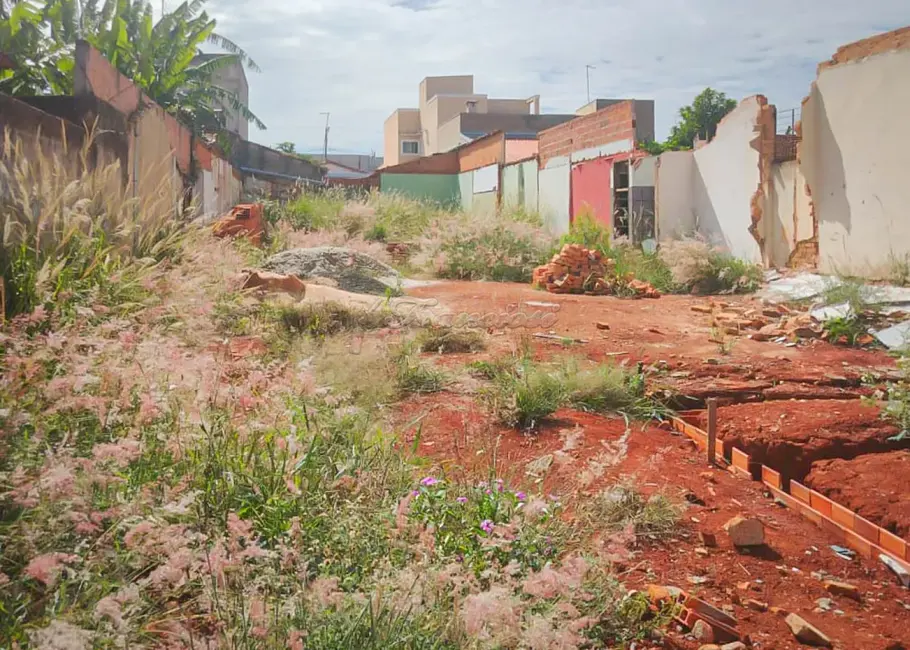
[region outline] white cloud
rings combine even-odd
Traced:
[[[591,73],[591,96],[656,99],[657,136],[666,135],[679,107],[708,85],[738,99],[760,91],[782,110],[798,106],[815,76],[815,65],[831,56],[839,45],[898,27],[907,20],[905,0],[881,0],[859,3],[854,0],[768,0],[752,5],[728,0],[599,0],[208,0],[207,9],[218,21],[218,31],[241,45],[261,65],[262,73],[248,72],[251,108],[269,126],[266,132],[251,131],[251,138],[267,145],[290,139],[303,150],[321,149],[325,110],[331,112],[330,148],[382,152],[382,123],[395,108],[416,106],[418,84],[424,76],[444,74],[475,74],[475,90],[496,97],[525,97],[540,93],[545,111],[572,112],[585,102],[585,64],[597,66]]]

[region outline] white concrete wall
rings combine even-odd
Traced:
[[[802,110],[803,143],[801,158],[804,174],[811,190],[819,231],[819,268],[822,272],[878,277],[886,277],[891,256],[902,258],[910,253],[910,118],[910,49],[888,51],[859,60],[822,69]]]
[[[676,239],[696,233],[696,220],[694,198],[694,191],[696,179],[694,154],[690,151],[672,151],[660,154],[655,171],[655,196],[657,219],[657,234],[659,240]]]
[[[760,248],[748,229],[751,224],[751,199],[760,185],[759,152],[750,143],[758,137],[757,124],[761,104],[755,96],[744,100],[722,120],[712,141],[694,152],[696,179],[694,190],[694,203],[698,232],[714,243],[721,246],[738,258],[759,263],[763,262]]]
[[[516,206],[521,204],[527,212],[536,212],[538,208],[538,164],[534,159],[520,163],[503,166],[502,201],[504,206]],[[521,196],[520,189],[522,182],[524,186],[523,202]]]
[[[458,177],[461,206],[464,211],[467,212],[471,211],[474,191],[473,186],[473,171],[460,173]]]
[[[561,235],[568,232],[570,224],[570,205],[571,165],[568,157],[562,157],[549,160],[545,168],[539,170],[538,181],[539,210],[545,224],[553,234]]]
[[[813,238],[813,227],[810,200],[806,190],[806,183],[797,160],[772,165],[771,192],[762,220],[764,226],[765,248],[771,265],[777,267],[785,267],[798,242]]]
[[[488,165],[488,166],[473,170],[473,191],[475,194],[487,192],[495,192],[499,186],[499,168],[498,164]]]
[[[656,168],[657,156],[649,156],[633,162],[630,166],[630,186],[641,187],[651,187],[656,185]]]

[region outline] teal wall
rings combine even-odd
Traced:
[[[406,174],[380,173],[380,192],[397,192],[418,200],[433,201],[445,205],[460,204],[459,178],[457,174]]]

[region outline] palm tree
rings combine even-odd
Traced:
[[[154,23],[149,0],[105,0],[100,7],[98,0],[70,0],[45,0],[40,11],[33,0],[0,0],[4,7],[8,4],[20,14],[38,26],[20,38],[31,52],[55,51],[63,43],[69,58],[56,69],[71,74],[75,40],[81,37],[102,53],[121,73],[130,78],[157,103],[199,133],[215,136],[224,132],[225,110],[235,112],[262,129],[266,126],[254,115],[236,94],[217,85],[213,80],[213,74],[223,67],[238,63],[256,71],[258,67],[237,44],[215,32],[216,22],[203,11],[205,0],[186,1]],[[45,83],[32,79],[28,83],[20,82],[17,88],[35,88],[40,92],[58,92],[67,85],[50,78],[43,68],[32,76],[44,77]],[[204,43],[212,43],[227,52],[195,63],[194,59]],[[4,34],[4,24],[24,24],[0,13],[0,35]],[[68,74],[69,91],[72,87],[72,75]]]

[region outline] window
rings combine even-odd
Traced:
[[[419,154],[419,141],[403,140],[401,143],[401,150],[402,154]]]

